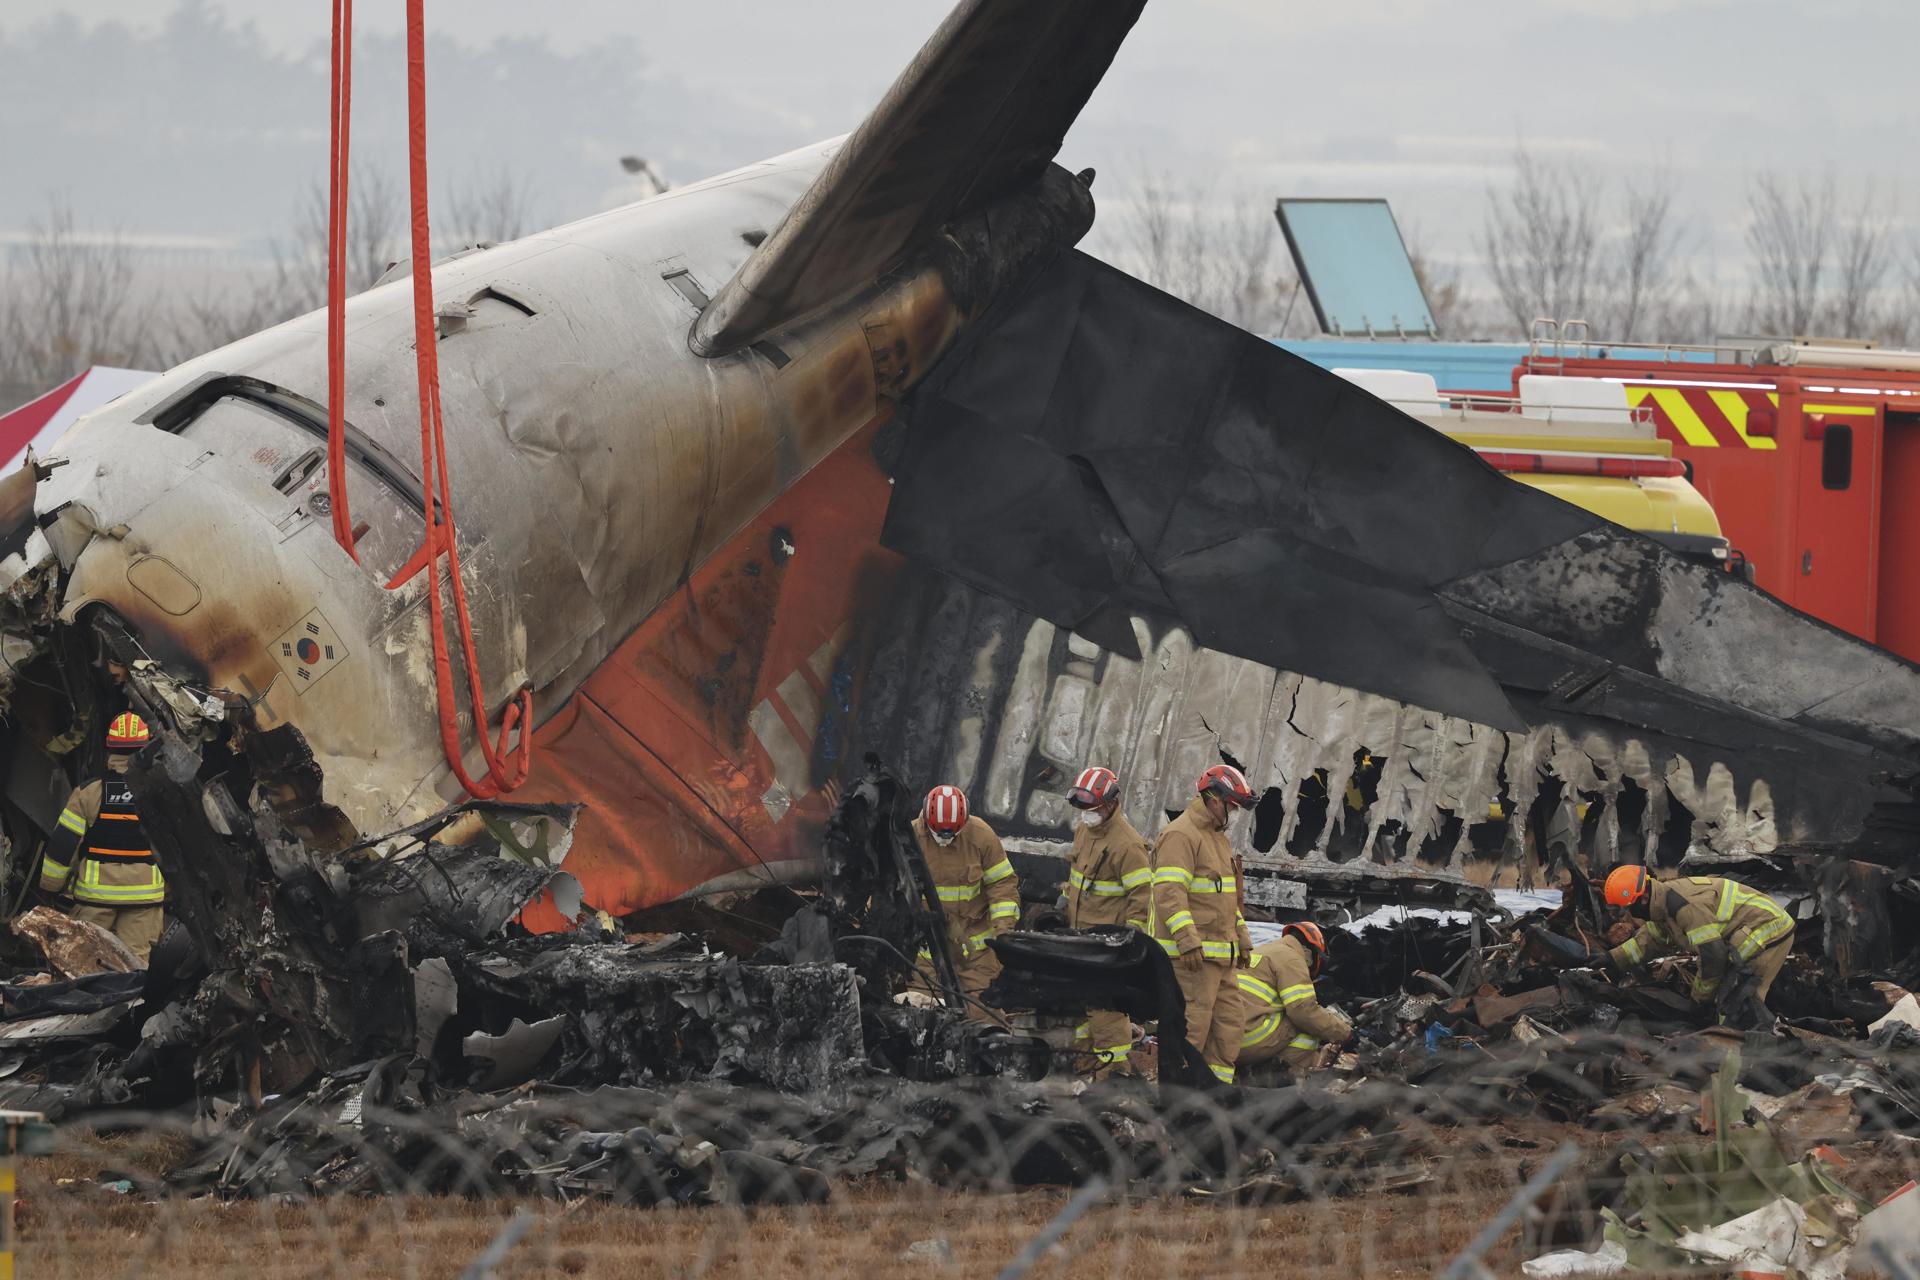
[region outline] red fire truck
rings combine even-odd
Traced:
[[[1920,412],[1920,353],[1822,341],[1758,343],[1742,348],[1637,347],[1577,340],[1555,327],[1543,342],[1539,335],[1513,377],[1538,373],[1622,383],[1631,406],[1650,410],[1660,436],[1670,441],[1758,585],[1800,610],[1913,660],[1920,660]]]

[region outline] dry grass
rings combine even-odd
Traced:
[[[97,1180],[104,1170],[155,1174],[179,1154],[176,1138],[82,1139],[57,1156],[28,1162],[22,1178],[22,1273],[35,1277],[165,1276],[188,1280],[216,1277],[279,1280],[284,1276],[455,1278],[511,1217],[518,1203],[435,1198],[347,1199],[304,1205],[149,1199],[101,1190]],[[537,1222],[501,1272],[518,1278],[617,1275],[786,1277],[795,1276],[991,1277],[1066,1204],[1066,1190],[1042,1189],[996,1195],[950,1193],[912,1184],[874,1183],[850,1188],[832,1204],[813,1208],[645,1210],[594,1203],[528,1202]],[[1415,1191],[1312,1204],[1241,1206],[1190,1200],[1105,1205],[1081,1219],[1032,1275],[1127,1280],[1138,1277],[1409,1277],[1430,1275],[1470,1239],[1511,1193],[1513,1173],[1473,1162]],[[1511,1241],[1492,1262],[1513,1266]]]
[[[178,1138],[81,1139],[58,1156],[29,1162],[23,1176],[23,1273],[34,1278],[148,1276],[277,1280],[287,1276],[456,1278],[521,1206],[516,1202],[436,1198],[346,1199],[303,1205],[143,1199],[99,1190],[103,1169],[155,1174],[179,1155]],[[921,1185],[877,1182],[848,1187],[833,1204],[805,1209],[639,1209],[596,1203],[526,1202],[536,1222],[499,1274],[543,1278],[590,1276],[830,1276],[991,1277],[1066,1203],[1066,1190],[1042,1189],[995,1195],[943,1192]],[[1032,1276],[1126,1280],[1288,1276],[1320,1280],[1429,1276],[1466,1245],[1567,1130],[1543,1124],[1458,1130],[1434,1168],[1435,1180],[1416,1189],[1314,1203],[1248,1206],[1189,1200],[1108,1204],[1082,1218]],[[1856,1188],[1877,1196],[1905,1179],[1905,1163],[1870,1169],[1865,1161],[1851,1168]],[[1518,1232],[1510,1232],[1487,1261],[1496,1274],[1518,1275]],[[1613,1145],[1609,1138],[1580,1134],[1593,1147]]]
[[[882,1193],[856,1193],[833,1207],[805,1211],[641,1210],[614,1206],[533,1204],[538,1223],[503,1270],[515,1277],[625,1276],[992,1276],[1062,1207],[1065,1194],[1041,1189],[1014,1196],[904,1195],[894,1188]],[[236,1276],[265,1280],[320,1274],[360,1277],[456,1277],[511,1216],[513,1205],[429,1199],[336,1201],[322,1206],[268,1206],[200,1201],[158,1205],[96,1196],[30,1228],[20,1251],[23,1274],[39,1277],[170,1276],[183,1280]],[[1173,1202],[1107,1207],[1084,1217],[1065,1238],[1065,1253],[1045,1260],[1033,1275],[1118,1278],[1161,1276],[1409,1277],[1431,1275],[1500,1204],[1502,1196],[1440,1204],[1421,1197],[1397,1196],[1267,1209]],[[944,1243],[953,1261],[908,1252],[922,1241]]]

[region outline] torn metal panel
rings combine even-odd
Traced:
[[[553,1078],[558,1081],[634,1083],[696,1079],[736,1080],[801,1092],[835,1088],[861,1075],[866,1063],[859,996],[852,971],[839,965],[745,966],[726,960],[686,963],[650,960],[635,947],[578,942],[570,945],[503,944],[485,954],[446,957],[463,986],[498,1008],[567,1015],[559,1052],[565,1065]]]
[[[476,1032],[462,1039],[462,1050],[467,1057],[481,1063],[474,1088],[495,1089],[512,1087],[529,1079],[558,1040],[566,1024],[566,1017],[552,1017],[529,1024],[516,1017],[499,1036]]]
[[[33,1018],[24,1018],[0,1023],[0,1045],[11,1046],[58,1040],[92,1040],[113,1028],[131,1013],[133,1006],[130,1000],[86,1013],[54,1014]]]
[[[403,931],[416,916],[426,914],[437,929],[466,942],[479,944],[493,940],[530,903],[545,896],[553,899],[560,914],[570,919],[580,912],[580,888],[572,876],[544,865],[532,865],[492,847],[449,847],[430,844],[403,857],[380,859],[352,875],[351,900],[361,937],[387,930]]]

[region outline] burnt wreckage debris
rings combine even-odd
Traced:
[[[464,805],[389,840],[321,856],[285,830],[271,805],[222,807],[184,737],[166,727],[130,774],[166,834],[162,857],[231,854],[219,874],[182,875],[183,910],[151,969],[0,986],[0,1104],[75,1116],[197,1105],[216,1118],[156,1192],[294,1196],[387,1192],[591,1196],[644,1205],[818,1202],[841,1177],[918,1177],[958,1189],[1107,1181],[1144,1196],[1202,1187],[1244,1202],[1413,1186],[1433,1176],[1436,1128],[1526,1119],[1655,1131],[1688,1123],[1727,1044],[1673,970],[1638,986],[1564,965],[1546,935],[1583,949],[1622,924],[1583,894],[1528,919],[1442,913],[1329,932],[1332,961],[1320,997],[1353,1016],[1356,1041],[1305,1085],[1250,1071],[1243,1088],[1154,1088],[1129,1081],[1070,1088],[1057,1068],[1073,1061],[1048,1034],[1094,1004],[1158,1023],[1163,1078],[1180,1076],[1180,1003],[1164,953],[1136,931],[1048,932],[1045,909],[995,946],[1005,968],[987,999],[1021,1011],[1012,1030],[965,1019],[951,973],[933,1005],[895,1002],[915,953],[941,936],[938,900],[908,829],[912,797],[876,760],[844,795],[828,828],[819,893],[790,892],[780,935],[751,955],[718,955],[687,934],[526,936],[512,920],[526,902],[554,893],[571,909],[571,878],[528,854],[563,841],[574,814],[566,806]],[[1832,1096],[1844,1084],[1846,1122],[1863,1134],[1920,1126],[1920,1029],[1895,1020],[1861,1037],[1920,976],[1920,952],[1897,956],[1892,969],[1842,974],[1820,960],[1815,916],[1775,991],[1780,1033],[1749,1037],[1739,1080],[1803,1127],[1839,1122]],[[1916,908],[1896,893],[1880,907],[1889,950]],[[43,922],[26,930],[45,958],[76,953]],[[1625,1185],[1594,1180],[1596,1204]]]

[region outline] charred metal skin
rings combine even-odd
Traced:
[[[793,481],[912,386],[999,286],[1091,225],[1085,185],[1052,168],[1025,194],[963,220],[946,239],[833,311],[788,325],[732,356],[707,361],[687,352],[684,336],[710,286],[731,276],[762,232],[834,151],[816,147],[618,211],[442,264],[434,271],[451,473],[490,708],[531,686],[539,716],[549,715],[698,564]],[[60,446],[68,465],[39,486],[32,560],[56,560],[64,577],[56,619],[72,626],[105,609],[166,669],[201,687],[240,694],[262,730],[297,725],[311,750],[314,788],[287,790],[281,810],[299,837],[325,849],[417,819],[457,796],[439,739],[422,574],[395,591],[385,584],[418,545],[417,403],[407,282],[399,280],[349,302],[350,500],[363,532],[358,565],[331,539],[326,511],[323,315],[312,315],[195,360],[81,422]]]

